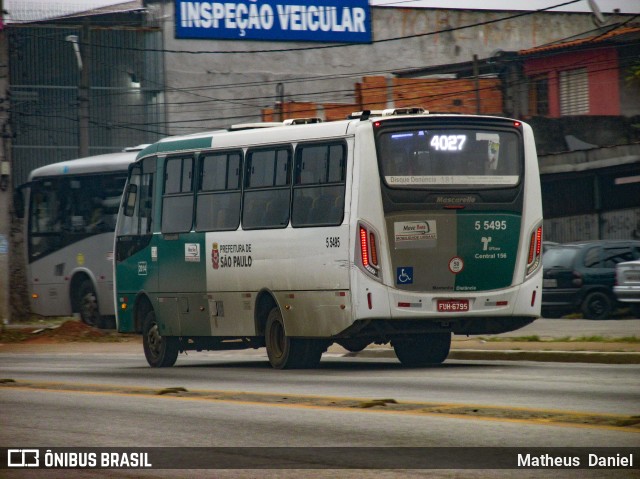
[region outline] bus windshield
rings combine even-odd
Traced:
[[[93,175],[70,177],[55,177],[35,180],[31,186],[29,229],[29,257],[32,261],[81,239],[97,234],[114,231],[118,207],[126,177],[122,173],[115,175]]]
[[[489,187],[512,187],[518,185],[522,166],[520,138],[514,131],[467,128],[419,128],[384,130],[377,136],[377,145],[381,174],[388,186],[394,188],[412,188]]]

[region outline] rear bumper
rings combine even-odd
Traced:
[[[569,310],[575,308],[579,303],[579,290],[575,289],[555,289],[551,290],[543,289],[542,298],[542,307],[545,308],[564,309]]]
[[[614,286],[614,292],[618,300],[622,302],[635,302],[640,303],[640,288],[636,287],[628,287]]]

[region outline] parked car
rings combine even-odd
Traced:
[[[543,271],[542,316],[552,318],[575,312],[581,312],[584,318],[601,320],[609,318],[618,305],[613,289],[615,282],[615,267],[619,263],[640,259],[640,241],[604,240],[562,244],[548,248],[543,256]]]
[[[636,318],[640,318],[640,260],[618,263],[615,270],[616,280],[614,288],[614,293],[619,301],[629,305],[632,315]]]

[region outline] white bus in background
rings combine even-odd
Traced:
[[[113,240],[117,214],[129,166],[135,159],[137,154],[145,145],[121,151],[51,164],[36,169],[31,172],[27,183],[20,187],[17,198],[22,201],[22,207],[16,208],[19,216],[24,217],[24,238],[27,282],[30,298],[31,313],[43,316],[65,316],[78,315],[88,326],[109,327],[114,325],[113,278]]]
[[[292,122],[263,128],[212,132],[164,139],[143,150],[131,170],[118,219],[115,251],[117,322],[119,332],[141,332],[146,359],[154,367],[172,366],[182,351],[265,347],[274,368],[307,368],[317,366],[323,352],[334,342],[354,352],[372,343],[391,343],[400,362],[413,367],[446,360],[453,334],[494,334],[518,329],[539,317],[541,300],[542,207],[538,164],[532,129],[527,124],[508,118],[461,115],[431,115],[418,108],[366,113],[344,121],[308,124]]]

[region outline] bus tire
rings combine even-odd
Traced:
[[[82,321],[89,326],[100,328],[104,325],[100,313],[97,300],[97,295],[90,280],[84,280],[80,285],[77,296],[77,307]]]
[[[144,321],[142,333],[143,337],[143,345],[145,356],[150,367],[170,367],[175,364],[179,351],[178,338],[171,336],[161,336],[159,330],[154,310],[147,311]]]
[[[451,333],[428,333],[400,339],[392,341],[393,347],[397,357],[403,365],[410,367],[417,367],[442,363],[448,356],[451,344]]]
[[[279,308],[275,307],[270,312],[268,316],[265,331],[265,343],[270,364],[276,369],[306,369],[318,367],[324,348],[324,343],[319,340],[297,338],[293,338],[286,335],[282,315]]]

